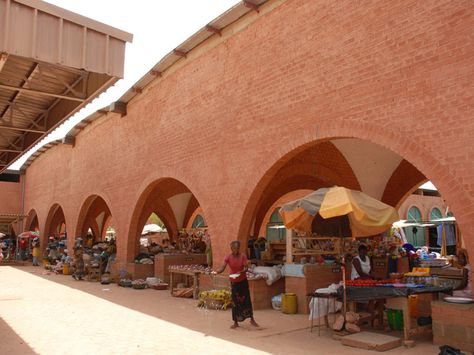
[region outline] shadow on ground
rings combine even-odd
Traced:
[[[37,354],[5,321],[4,319],[0,317],[0,354],[13,354],[32,355]],[[14,307],[15,299],[7,298],[3,298],[0,294],[0,307]]]
[[[63,275],[47,274],[42,267],[20,266],[15,269],[66,286],[138,312],[211,336],[223,339],[233,343],[251,347],[257,350],[264,351],[275,354],[300,353],[315,352],[315,348],[325,353],[330,352],[341,354],[360,354],[360,349],[349,348],[332,339],[330,332],[322,330],[319,337],[317,330],[310,334],[309,323],[307,315],[285,315],[273,310],[255,311],[255,317],[262,327],[259,331],[250,326],[247,321],[239,330],[230,330],[231,320],[231,312],[207,310],[197,307],[197,300],[183,299],[171,297],[169,291],[145,290],[137,290],[119,287],[115,284],[103,285],[97,282],[76,281],[70,276]],[[418,351],[422,350],[432,351],[432,345],[424,341],[417,346]],[[412,353],[413,349],[402,348],[391,350],[397,353]]]

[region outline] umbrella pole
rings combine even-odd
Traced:
[[[342,265],[341,269],[342,271],[343,289],[343,313],[344,321],[345,323],[346,317],[346,279],[345,264],[345,260],[344,253],[341,260],[342,261]]]
[[[341,264],[342,264],[341,268],[342,272],[343,288],[343,310],[344,324],[346,320],[346,310],[347,306],[346,295],[346,272],[345,267],[346,267],[345,263],[344,244],[344,239],[341,239],[342,245],[342,253]]]

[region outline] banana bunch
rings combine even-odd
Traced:
[[[199,297],[199,302],[198,306],[206,306],[206,299],[211,299],[219,301],[222,303],[222,309],[225,310],[229,306],[232,304],[231,294],[230,291],[226,290],[213,290],[209,291],[204,291],[200,292]]]

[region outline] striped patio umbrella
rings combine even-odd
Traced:
[[[314,232],[324,236],[356,237],[371,236],[379,234],[391,227],[392,223],[399,220],[398,212],[392,207],[362,192],[336,186],[329,188],[321,188],[301,199],[284,204],[279,211],[286,227],[303,232]]]

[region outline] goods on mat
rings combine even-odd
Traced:
[[[152,286],[149,287],[156,290],[166,290],[168,288],[169,284],[167,283],[158,283],[160,284],[155,284]]]
[[[141,279],[137,279],[137,280],[132,281],[132,287],[135,289],[145,289],[147,286],[147,284],[145,280]]]
[[[170,267],[169,265],[169,270],[180,270],[196,272],[208,273],[212,272],[212,268],[201,265],[171,265]]]
[[[199,297],[199,301],[198,306],[200,306],[208,309],[225,310],[232,304],[231,293],[226,290],[213,290],[209,291],[204,291],[200,292]]]
[[[132,280],[128,279],[120,279],[118,285],[118,286],[125,287],[132,287]]]

